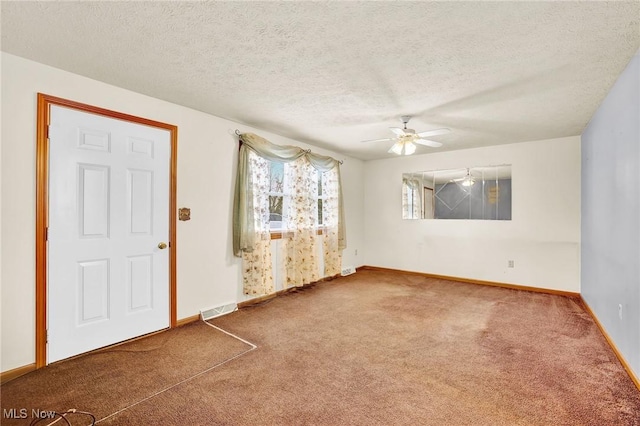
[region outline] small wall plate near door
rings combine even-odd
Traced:
[[[190,208],[180,208],[179,211],[179,220],[182,221],[186,221],[190,220]]]

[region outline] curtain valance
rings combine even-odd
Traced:
[[[317,170],[325,172],[336,168],[339,182],[338,205],[338,246],[341,251],[346,247],[346,237],[344,221],[344,213],[340,172],[340,161],[328,156],[319,155],[295,146],[285,145],[277,145],[253,133],[244,133],[239,135],[241,144],[239,152],[234,201],[233,232],[233,247],[235,256],[241,257],[243,252],[251,252],[256,242],[256,229],[254,213],[254,186],[251,181],[251,174],[249,156],[249,151],[267,160],[286,163],[294,161],[302,157],[306,157],[310,164]]]
[[[239,135],[241,143],[261,157],[270,161],[289,162],[294,161],[305,155],[315,169],[325,172],[339,166],[340,162],[329,156],[324,156],[313,153],[309,150],[305,150],[299,147],[288,145],[277,145],[259,136],[252,133],[244,133]]]

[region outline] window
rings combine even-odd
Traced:
[[[284,200],[284,163],[276,162],[270,162],[270,178],[269,201],[269,212],[270,230],[282,230],[282,220]]]
[[[322,172],[318,171],[318,222],[317,222],[319,227],[321,227],[323,223],[322,213],[324,196],[323,194],[322,183],[322,176],[323,176]]]
[[[285,214],[288,195],[285,189],[285,169],[288,167],[286,163],[272,161],[270,164],[270,177],[269,200],[269,214],[270,230],[278,232],[283,231],[283,215]],[[317,227],[321,227],[323,222],[322,212],[324,196],[322,186],[322,172],[317,170],[318,184],[317,204],[318,206]]]
[[[328,156],[318,155],[294,146],[280,146],[252,133],[239,134],[240,142],[233,208],[233,244],[234,256],[243,258],[243,285],[245,294],[261,295],[273,292],[272,255],[272,245],[268,238],[279,239],[282,256],[276,256],[276,261],[284,274],[283,287],[299,286],[316,281],[321,276],[333,276],[340,273],[342,252],[346,246],[343,205],[340,181],[340,162]],[[319,264],[315,258],[323,259],[324,272],[319,274]],[[323,238],[316,238],[321,233]]]

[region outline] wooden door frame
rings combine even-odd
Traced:
[[[65,107],[148,126],[169,130],[171,136],[170,171],[169,224],[169,298],[170,329],[176,327],[177,323],[176,251],[177,187],[177,126],[155,121],[48,95],[37,93],[36,166],[36,277],[36,311],[35,356],[37,369],[47,365],[47,263],[48,259],[47,246],[48,212],[49,162],[49,148],[48,127],[50,123],[50,106],[55,105]]]

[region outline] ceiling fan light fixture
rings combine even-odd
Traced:
[[[392,147],[388,152],[393,153],[397,155],[411,155],[416,152],[416,147],[414,143],[410,140],[406,139],[401,139],[396,141]]]
[[[407,155],[412,155],[416,150],[416,146],[410,141],[408,141],[404,143],[404,154]]]
[[[389,151],[398,155],[402,155],[404,145],[403,144],[401,141],[396,141],[392,147]]]

